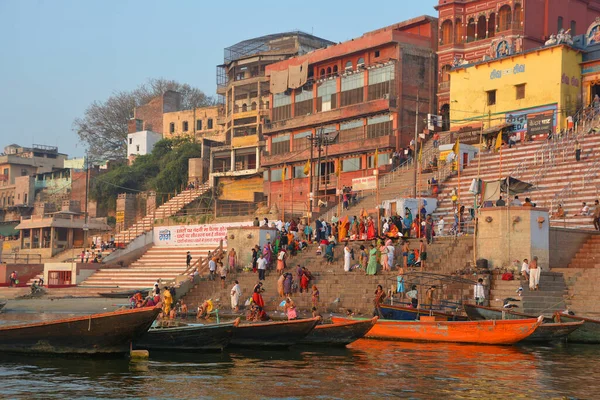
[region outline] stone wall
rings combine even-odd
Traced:
[[[586,241],[595,233],[591,231],[568,229],[565,228],[551,227],[549,233],[549,243],[550,251],[549,255],[550,261],[550,268],[567,268],[569,264]]]
[[[243,267],[251,263],[251,250],[255,245],[259,245],[261,249],[269,241],[271,241],[275,238],[277,230],[274,228],[258,227],[232,227],[227,229],[227,251],[233,248],[236,251],[238,260],[238,266]]]

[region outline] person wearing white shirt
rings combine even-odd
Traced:
[[[512,206],[522,206],[522,202],[520,201],[518,196],[515,196],[513,200],[510,204]]]
[[[485,292],[483,284],[483,279],[479,277],[478,282],[478,283],[474,285],[474,298],[477,305],[484,305],[485,299]]]
[[[257,267],[259,275],[259,280],[265,280],[265,276],[267,264],[266,260],[264,259],[262,254],[259,254],[259,257],[257,261]]]
[[[216,263],[212,257],[209,261],[208,265],[209,267],[209,276],[210,280],[214,280],[215,278],[216,267]]]
[[[238,280],[235,280],[235,283],[231,290],[230,297],[231,295],[231,305],[233,312],[238,312],[239,310],[239,300],[241,297],[242,293],[239,284]]]
[[[529,266],[528,259],[524,259],[522,264],[521,271],[521,275],[526,279],[524,280],[529,281],[529,277],[530,271]]]
[[[444,232],[444,228],[445,222],[443,217],[442,215],[438,221],[437,225],[438,231],[438,236],[443,236]]]
[[[389,231],[389,224],[387,220],[384,220],[383,226],[382,228],[382,232],[384,235],[388,233]]]
[[[584,216],[589,216],[590,214],[590,209],[586,202],[583,202],[582,204],[581,215]]]

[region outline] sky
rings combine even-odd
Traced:
[[[214,95],[216,90],[216,65],[223,63],[223,49],[246,39],[273,33],[300,30],[336,42],[352,39],[366,32],[424,14],[438,16],[434,7],[438,0],[379,0],[373,3],[355,0],[340,2],[299,2],[276,0],[245,2],[234,0],[227,2],[199,0],[0,0],[0,147],[15,143],[25,146],[40,144],[55,146],[71,157],[81,157],[86,149],[72,128],[74,119],[82,116],[86,108],[94,101],[103,101],[115,92],[133,89],[151,78],[173,79],[199,88],[209,95]]]

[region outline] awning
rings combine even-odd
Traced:
[[[12,223],[10,224],[0,224],[0,235],[3,236],[14,236],[19,235],[19,231],[15,229],[18,223]]]

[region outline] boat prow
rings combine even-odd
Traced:
[[[305,338],[300,341],[300,344],[320,345],[341,346],[345,346],[365,336],[370,331],[377,321],[379,317],[374,317],[369,320],[352,320],[347,322],[317,325]]]
[[[268,347],[275,348],[288,347],[297,343],[311,332],[320,320],[320,316],[308,319],[276,322],[263,322],[243,324],[239,324],[235,330],[230,345],[240,347]]]

